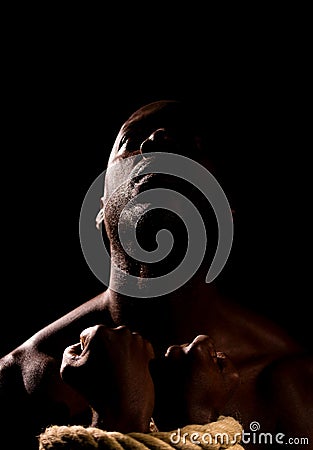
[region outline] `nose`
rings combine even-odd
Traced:
[[[177,148],[177,144],[174,139],[170,134],[165,128],[158,128],[145,140],[141,143],[140,150],[143,155],[146,153],[163,151],[172,152]]]

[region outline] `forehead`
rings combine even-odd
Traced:
[[[181,133],[196,133],[196,128],[198,124],[196,124],[194,111],[188,109],[187,105],[175,100],[164,100],[148,104],[135,111],[125,122],[122,126],[115,140],[110,157],[109,162],[113,160],[120,147],[121,140],[126,138],[137,140],[139,144],[145,139],[154,131],[159,128],[166,128]]]

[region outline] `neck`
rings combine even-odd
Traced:
[[[135,298],[120,294],[111,288],[108,289],[108,307],[115,326],[125,325],[133,331],[139,332],[142,336],[151,341],[155,348],[157,348],[162,352],[170,345],[174,343],[181,343],[182,339],[190,340],[194,338],[194,330],[195,324],[199,318],[204,303],[212,308],[212,315],[206,317],[206,322],[207,326],[215,326],[215,320],[216,316],[214,312],[217,308],[219,296],[214,285],[205,283],[205,274],[199,273],[194,276],[191,280],[182,287],[171,293],[166,295],[153,298]]]

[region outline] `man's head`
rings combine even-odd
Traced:
[[[179,155],[199,163],[209,170],[213,170],[212,159],[208,156],[203,122],[197,111],[180,102],[172,100],[162,100],[145,105],[132,114],[121,127],[116,139],[109,159],[105,182],[104,203],[104,223],[110,242],[112,262],[120,268],[138,277],[156,277],[172,271],[183,259],[188,245],[188,228],[182,219],[185,213],[184,197],[194,205],[204,220],[210,238],[216,242],[210,246],[210,258],[216,246],[217,229],[215,216],[210,204],[198,189],[188,181],[189,175],[186,171],[182,178],[166,173],[144,173],[154,155],[165,153]],[[133,256],[134,240],[138,240],[139,246],[147,252],[154,252],[158,245],[156,238],[159,230],[169,230],[173,238],[173,248],[162,260],[144,263]],[[149,201],[143,201],[139,195],[148,191],[161,194],[165,192],[158,189],[170,192],[163,208],[158,207],[158,198],[150,196]],[[128,231],[135,227],[135,234]]]

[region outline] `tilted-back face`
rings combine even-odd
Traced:
[[[188,199],[205,216],[213,215],[209,204],[194,185],[190,184],[188,169],[180,178],[170,173],[143,173],[141,170],[147,167],[154,154],[165,154],[178,155],[203,164],[208,168],[210,161],[204,147],[201,132],[203,128],[196,111],[188,109],[187,105],[175,100],[161,100],[144,106],[132,114],[121,127],[112,149],[106,173],[104,199],[104,222],[111,245],[113,261],[123,269],[130,268],[133,273],[143,275],[143,266],[136,258],[127,256],[125,250],[134,250],[134,240],[138,239],[139,246],[147,252],[153,252],[157,248],[156,236],[160,230],[166,230],[172,234],[175,245],[169,256],[161,261],[143,265],[149,276],[158,276],[171,270],[183,259],[188,243],[188,228],[182,219],[186,214],[184,198]],[[155,196],[151,193],[148,201],[143,201],[139,194],[155,191]],[[158,206],[159,198],[165,191],[165,198],[163,210]],[[121,246],[121,236],[125,238]],[[189,211],[189,220],[193,220]],[[136,233],[131,232],[135,227]],[[214,217],[214,227],[216,222]]]

